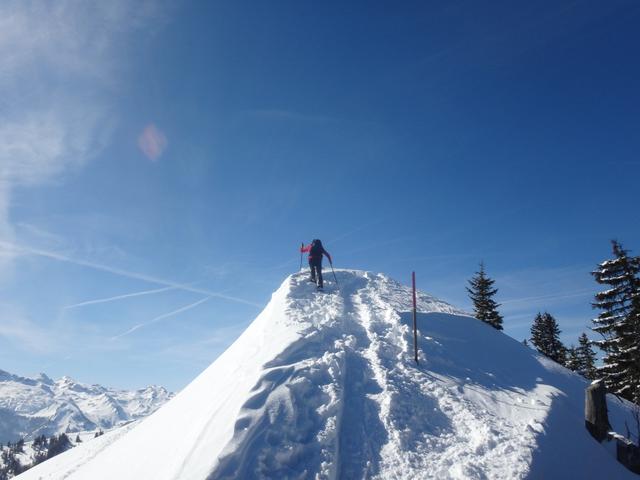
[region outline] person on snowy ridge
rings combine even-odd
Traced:
[[[308,258],[311,274],[311,281],[316,283],[318,289],[323,289],[322,264],[323,255],[326,255],[329,260],[330,264],[332,264],[332,259],[329,253],[324,248],[321,241],[318,239],[314,239],[310,245],[305,246],[303,245],[300,250],[302,252],[309,252]]]

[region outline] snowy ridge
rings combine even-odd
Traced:
[[[233,345],[173,400],[119,437],[80,446],[26,472],[20,479],[220,479],[243,478],[436,478],[473,479],[562,478],[634,478],[585,430],[583,417],[585,381],[505,335],[445,303],[424,294],[419,294],[420,365],[413,363],[409,289],[379,274],[345,270],[337,272],[340,288],[330,284],[327,293],[318,293],[303,273],[288,277],[264,310]],[[623,420],[632,418],[626,406],[610,398],[610,416],[616,430],[624,431]]]
[[[20,438],[31,439],[43,434],[47,436],[62,433],[71,433],[104,429],[109,429],[121,424],[142,418],[152,413],[173,396],[162,387],[153,386],[134,391],[115,390],[98,385],[85,385],[65,376],[55,382],[42,372],[37,378],[22,377],[0,370],[0,442],[16,441]]]
[[[390,412],[383,408],[391,402],[381,394],[388,389],[384,361],[390,355],[395,363],[410,350],[405,338],[406,327],[395,321],[396,310],[407,311],[410,291],[380,274],[340,274],[340,291],[354,293],[347,295],[314,293],[314,286],[307,283],[304,274],[292,279],[286,314],[296,325],[305,327],[299,332],[300,337],[264,367],[264,372],[241,411],[235,427],[235,435],[224,451],[220,463],[210,478],[246,478],[268,475],[274,478],[285,478],[317,472],[323,478],[360,478],[375,472],[374,455],[384,443],[386,424],[371,421],[380,415],[388,424]],[[418,298],[421,311],[463,313],[451,306],[422,293]],[[400,340],[401,346],[379,341],[379,335]],[[271,452],[275,441],[285,447],[277,457]],[[245,458],[248,452],[258,465]],[[293,465],[300,467],[302,471],[292,470]],[[349,419],[348,425],[343,420],[346,415]],[[293,426],[289,419],[297,419]]]

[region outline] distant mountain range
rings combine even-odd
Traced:
[[[142,418],[152,413],[174,396],[163,387],[153,386],[134,391],[118,390],[107,388],[100,385],[88,385],[77,382],[66,376],[56,381],[43,374],[35,378],[22,377],[0,370],[0,442],[16,441],[20,438],[31,439],[42,434],[48,436],[61,433],[70,433],[110,428]]]

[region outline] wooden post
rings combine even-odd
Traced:
[[[413,299],[413,322],[414,344],[414,358],[417,365],[418,363],[418,356],[417,333],[417,315],[416,292],[416,287],[415,272],[412,272]]]
[[[608,433],[611,428],[609,423],[606,400],[606,388],[602,381],[592,383],[586,390],[585,395],[585,423],[586,427],[593,437],[599,442],[601,442],[606,439]]]

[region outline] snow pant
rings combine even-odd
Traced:
[[[323,288],[322,265],[321,259],[320,261],[309,260],[309,264],[311,272],[311,280],[316,283],[319,288]]]

